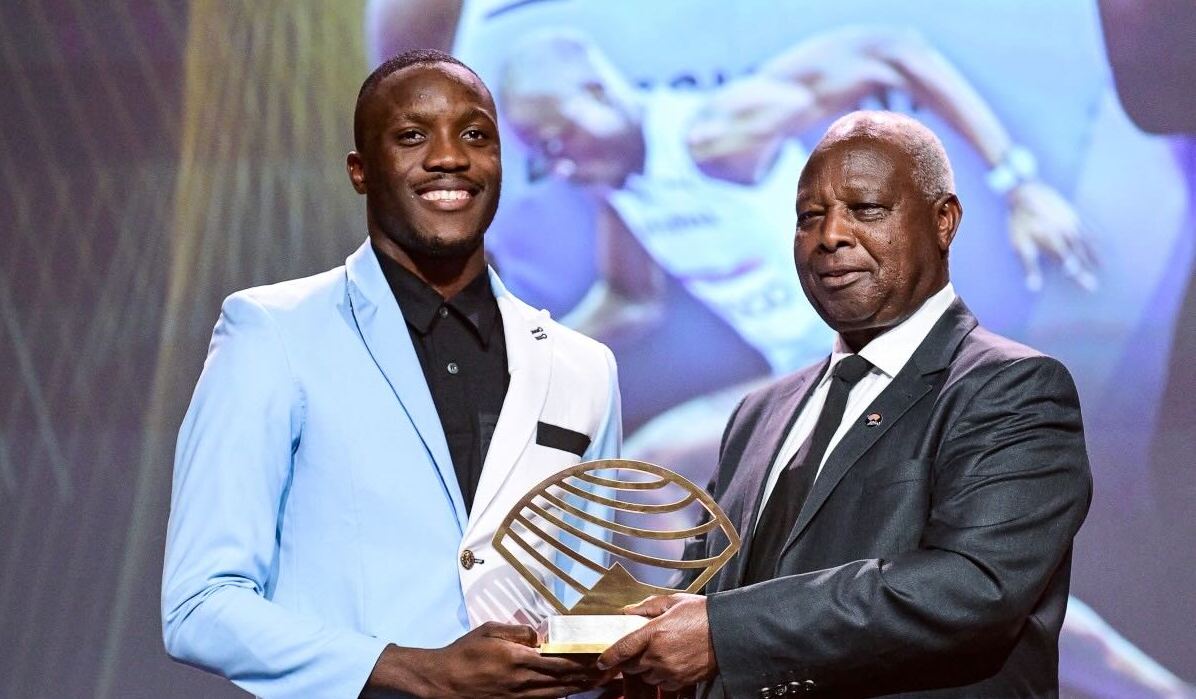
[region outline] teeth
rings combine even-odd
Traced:
[[[426,192],[420,195],[422,199],[430,201],[455,201],[468,199],[471,195],[467,190],[447,190],[435,189]]]

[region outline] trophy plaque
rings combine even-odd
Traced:
[[[555,612],[540,624],[542,654],[598,653],[648,621],[643,617],[621,614],[621,608],[655,595],[697,591],[739,550],[740,540],[727,516],[708,493],[678,474],[660,466],[640,461],[615,459],[586,462],[570,467],[539,483],[515,504],[498,528],[492,545]],[[717,531],[725,535],[726,543],[716,555],[693,560],[683,559],[685,541]],[[682,589],[671,587],[683,576],[691,579]]]

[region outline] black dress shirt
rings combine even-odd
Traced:
[[[374,252],[404,317],[442,426],[467,512],[471,507],[485,458],[509,384],[509,375],[502,319],[486,271],[482,272],[461,291],[448,300],[412,273],[375,248]]]

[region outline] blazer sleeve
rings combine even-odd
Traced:
[[[606,378],[606,395],[603,405],[602,414],[590,445],[581,458],[581,462],[620,458],[622,443],[621,398],[618,382],[616,362],[610,350],[603,345],[601,349]],[[597,582],[601,574],[581,564],[572,557],[559,552],[554,555],[554,562],[571,577],[585,585],[590,586]],[[610,558],[608,552],[600,546],[571,537],[565,537],[571,548],[587,560],[606,564]],[[610,530],[593,524],[575,516],[567,515],[565,521],[602,540],[609,540]],[[581,594],[557,578],[554,585],[556,596],[568,606],[575,604]],[[603,520],[610,521],[615,517],[610,507],[588,500],[583,506],[583,510]],[[613,498],[613,493],[604,493],[602,488],[592,488],[591,492]]]
[[[582,461],[619,458],[621,453],[622,437],[621,396],[619,387],[616,360],[609,349],[603,344],[602,350],[606,368],[607,380],[607,397],[605,410],[594,438],[582,457]]]
[[[979,388],[948,429],[933,467],[930,510],[918,548],[886,559],[857,560],[834,568],[786,577],[711,595],[708,604],[712,637],[722,677],[730,696],[754,696],[762,678],[788,671],[810,680],[823,690],[867,680],[876,687],[899,681],[912,668],[956,654],[1001,653],[1011,648],[1054,574],[1066,563],[1072,541],[1086,513],[1092,490],[1076,390],[1065,368],[1052,358],[1030,357],[1007,364]]]
[[[279,330],[268,312],[244,292],[227,298],[213,336],[205,364],[178,436],[162,586],[163,635],[167,652],[177,660],[225,676],[246,690],[262,697],[356,697],[387,642],[346,629],[331,627],[317,619],[281,607],[270,600],[272,579],[278,564],[276,536],[303,419],[303,395],[292,376]]]

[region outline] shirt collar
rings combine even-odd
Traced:
[[[374,252],[405,320],[409,326],[421,335],[428,334],[442,306],[451,309],[471,326],[484,346],[488,346],[491,333],[497,318],[498,306],[485,268],[463,289],[447,301],[434,289],[413,273],[375,248]]]
[[[446,302],[448,306],[454,310],[474,328],[484,346],[488,346],[491,333],[498,316],[498,308],[487,270],[483,269],[465,288]]]
[[[931,296],[912,314],[903,322],[879,335],[860,350],[859,354],[890,379],[894,378],[901,370],[957,296],[952,284],[948,282],[942,289]],[[831,371],[837,362],[853,353],[841,336],[836,335],[828,369],[822,379],[823,383],[830,378]]]

